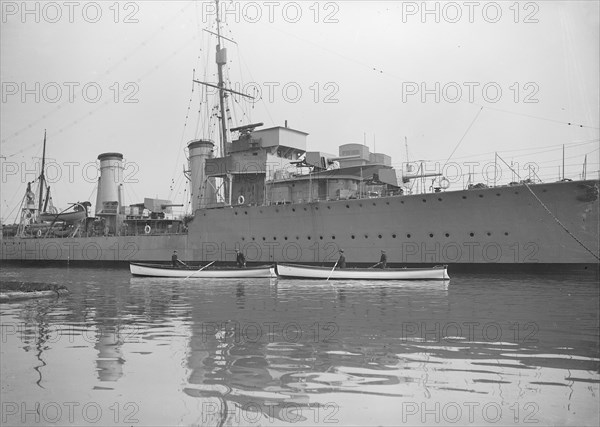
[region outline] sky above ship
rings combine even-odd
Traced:
[[[565,177],[579,180],[587,153],[587,177],[599,178],[599,3],[594,1],[476,2],[347,1],[331,2],[221,2],[223,45],[228,51],[226,73],[228,88],[255,96],[255,100],[229,95],[231,127],[263,121],[264,127],[287,126],[309,133],[307,150],[337,154],[339,144],[366,143],[371,151],[390,154],[393,166],[400,169],[407,160],[417,165],[426,160],[428,172],[442,172],[450,177],[453,189],[461,189],[467,182],[457,174],[471,175],[473,182],[492,183],[495,169],[498,184],[534,176],[550,182],[558,179],[565,149]],[[216,31],[214,2],[2,2],[0,69],[2,84],[0,128],[2,166],[1,219],[12,222],[28,183],[38,175],[43,138],[47,130],[47,173],[55,205],[65,208],[71,202],[94,200],[98,174],[97,155],[107,152],[121,152],[125,159],[125,203],[139,203],[148,196],[184,203],[189,193],[183,173],[186,143],[195,138],[220,139],[214,109],[214,93],[193,82],[193,78],[216,84],[215,36],[205,30]],[[495,160],[513,165],[490,170]]]

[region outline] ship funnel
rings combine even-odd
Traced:
[[[193,140],[188,145],[191,194],[192,210],[194,213],[197,209],[206,207],[210,204],[213,204],[215,200],[215,185],[214,178],[208,178],[205,170],[206,160],[213,158],[214,142],[210,140]]]
[[[106,210],[114,211],[115,205],[119,206],[123,201],[120,194],[123,181],[123,173],[124,169],[122,161],[124,156],[120,153],[104,153],[97,156],[100,163],[100,175],[98,185],[95,213],[99,214]]]

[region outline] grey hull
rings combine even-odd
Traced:
[[[377,262],[381,248],[387,251],[389,265],[499,265],[503,266],[576,265],[595,266],[598,262],[598,180],[530,185],[533,194],[523,185],[416,195],[265,206],[240,206],[197,210],[186,234],[61,238],[42,238],[6,237],[2,239],[1,256],[2,260],[59,261],[89,262],[169,261],[173,250],[177,250],[182,260],[234,262],[236,248],[241,248],[249,262],[285,262],[317,265],[336,261],[339,249],[344,248],[347,263],[365,266]]]

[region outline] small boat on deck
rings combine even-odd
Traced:
[[[83,211],[72,211],[70,212],[56,213],[44,212],[40,213],[39,217],[41,221],[46,222],[61,222],[72,223],[80,221],[87,217],[87,212]]]
[[[345,280],[450,280],[447,271],[447,266],[438,266],[430,268],[403,268],[399,269],[389,268],[384,269],[368,268],[347,268],[343,269],[337,268],[277,263],[277,274],[281,278],[322,279]]]
[[[39,219],[43,222],[64,222],[72,224],[73,223],[84,220],[87,216],[87,207],[91,206],[90,202],[78,202],[73,204],[68,208],[61,212],[54,208],[53,208],[51,212],[41,212],[39,215]]]
[[[212,267],[204,269],[201,267],[193,267],[187,266],[175,267],[163,264],[156,264],[138,263],[131,262],[130,267],[131,275],[137,276],[175,278],[273,278],[277,277],[274,266],[261,266],[240,268],[222,267],[224,268]]]

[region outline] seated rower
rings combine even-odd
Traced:
[[[242,252],[240,252],[237,248],[236,250],[236,261],[238,268],[245,268],[246,266],[246,261],[245,257]]]
[[[178,255],[176,250],[175,250],[172,255],[172,266],[178,268],[179,268],[180,265],[187,266],[185,263],[178,259]]]
[[[342,269],[345,268],[346,268],[346,262],[343,249],[340,249],[339,252],[340,255],[337,262],[337,267]]]

